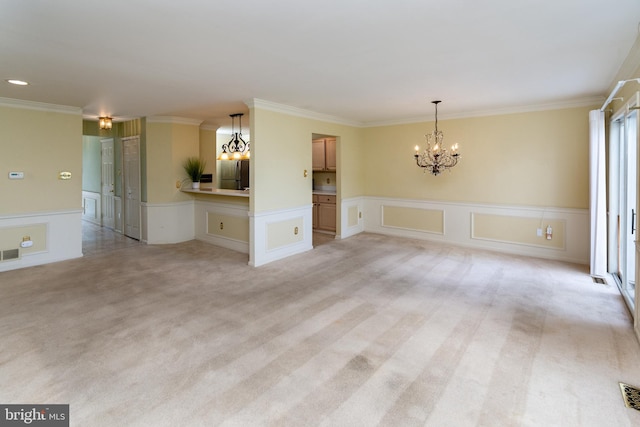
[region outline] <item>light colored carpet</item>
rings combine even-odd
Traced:
[[[364,233],[342,241],[329,241],[310,252],[259,268],[247,267],[247,256],[196,241],[176,245],[156,246],[138,245],[96,253],[77,260],[0,273],[0,403],[70,403],[72,426],[318,426],[640,426],[640,412],[624,407],[617,382],[640,385],[640,347],[631,329],[631,320],[615,287],[593,284],[586,267]]]

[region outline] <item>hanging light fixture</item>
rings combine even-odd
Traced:
[[[102,129],[107,130],[112,129],[112,118],[107,116],[103,117],[99,117],[99,125],[100,129]]]
[[[218,160],[242,160],[250,158],[250,142],[246,142],[242,137],[242,131],[241,118],[243,113],[230,114],[232,121],[232,139],[227,143],[222,145],[222,152],[218,158]],[[234,121],[235,117],[239,117],[239,123],[240,131],[235,133]]]
[[[437,107],[441,100],[432,101],[435,106],[435,129],[432,133],[425,135],[426,139],[426,147],[421,153],[418,145],[415,146],[415,157],[417,165],[427,171],[436,176],[442,172],[455,166],[458,162],[460,155],[457,151],[459,147],[457,143],[452,146],[450,151],[443,147],[443,132],[438,130]]]

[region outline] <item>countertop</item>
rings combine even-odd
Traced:
[[[316,190],[314,190],[313,189],[312,194],[319,195],[336,195],[336,191],[317,190]]]
[[[241,190],[223,189],[201,188],[199,189],[183,189],[180,191],[184,192],[197,194],[214,195],[223,196],[242,197],[249,198],[250,196],[249,190]]]

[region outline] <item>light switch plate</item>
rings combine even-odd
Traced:
[[[12,171],[10,172],[9,173],[9,179],[24,179],[24,172]]]

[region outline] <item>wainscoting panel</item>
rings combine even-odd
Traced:
[[[364,222],[362,218],[363,206],[364,201],[362,197],[357,198],[343,199],[340,204],[341,216],[340,214],[341,222],[339,229],[339,235],[335,238],[346,238],[355,235],[364,231]]]
[[[82,191],[83,219],[98,225],[101,225],[101,214],[102,210],[101,205],[101,194],[99,193],[84,191]]]
[[[472,213],[472,238],[485,240],[559,249],[565,249],[565,235],[566,221],[562,219],[556,219],[544,221],[538,218],[495,215]],[[547,226],[551,226],[552,230],[552,234],[551,239],[547,239],[545,234]],[[541,236],[536,235],[539,228],[541,231]]]
[[[5,250],[9,249],[20,248],[21,255],[32,254],[46,251],[47,247],[47,224],[33,224],[31,225],[27,225],[15,227],[4,227],[0,228],[0,250]],[[32,241],[32,246],[27,248],[20,247],[21,242],[25,239]]]
[[[300,217],[294,218],[288,220],[268,223],[266,228],[267,242],[267,250],[271,251],[275,249],[295,244],[304,241],[304,219],[301,215]]]
[[[385,227],[398,228],[414,231],[440,234],[444,234],[444,210],[427,209],[399,206],[386,205],[382,205],[382,225]]]
[[[413,238],[443,242],[515,254],[567,261],[584,264],[589,264],[589,214],[587,209],[547,208],[474,204],[370,197],[364,197],[364,231]],[[545,239],[544,233],[549,224],[553,230],[552,240]],[[429,222],[421,215],[425,211],[432,213],[430,226],[422,225]],[[437,211],[442,213],[442,229],[438,232]],[[542,228],[543,236],[537,236],[537,228]]]
[[[247,215],[241,216],[225,214],[213,211],[207,211],[207,233],[214,236],[221,237],[247,243],[249,242],[249,219]]]
[[[234,204],[217,201],[217,198],[212,197],[205,200],[196,200],[194,208],[195,234],[195,238],[209,243],[229,249],[248,254],[250,237],[249,232],[249,227],[248,204]]]
[[[142,237],[148,244],[159,244],[176,243],[191,240],[195,238],[194,225],[194,201],[157,204],[146,203],[142,204],[143,221],[141,221]],[[144,229],[146,228],[146,239],[144,239],[145,235]]]
[[[5,271],[82,257],[82,210],[78,209],[73,211],[28,213],[16,215],[0,216],[0,249],[16,249],[24,237],[29,236],[33,242],[33,246],[29,248],[20,248],[20,259],[8,260],[0,263],[0,271]]]
[[[298,208],[250,214],[250,234],[253,243],[251,246],[249,264],[256,267],[270,262],[313,249],[312,242],[313,225],[312,220],[312,204]],[[298,229],[298,235],[294,234],[296,225]]]

